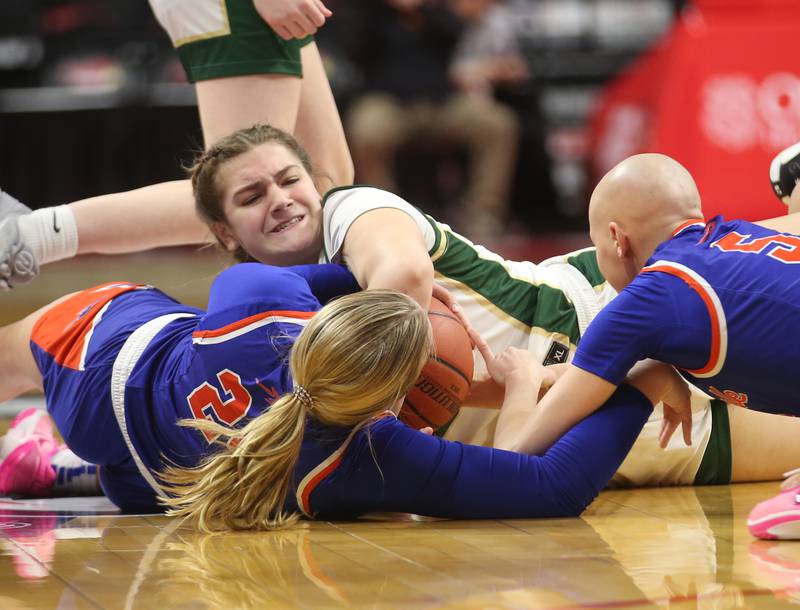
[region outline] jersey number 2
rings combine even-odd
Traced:
[[[247,414],[252,404],[252,397],[242,384],[240,376],[227,368],[217,373],[217,378],[226,395],[224,401],[217,388],[206,382],[194,389],[187,398],[190,407],[196,419],[208,419],[232,427]],[[215,441],[220,435],[202,431],[209,443]]]

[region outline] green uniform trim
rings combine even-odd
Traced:
[[[252,0],[224,0],[228,21],[228,27],[218,32],[211,32],[204,36],[176,41],[176,50],[190,82],[220,78],[258,74],[283,74],[302,77],[302,65],[300,57],[300,48],[313,41],[313,36],[285,41],[276,34],[256,11]]]
[[[549,333],[559,333],[569,338],[572,345],[579,342],[580,334],[577,316],[574,307],[562,290],[542,283],[538,284],[526,279],[513,277],[508,268],[500,261],[481,257],[481,253],[469,242],[444,229],[432,218],[427,217],[436,234],[436,241],[430,252],[436,273],[462,285],[479,295],[495,308],[513,320],[527,328],[540,328]],[[591,269],[590,259],[595,255],[592,251],[573,257],[578,270]]]
[[[606,279],[602,274],[597,263],[595,248],[588,248],[572,255],[568,256],[566,262],[580,271],[581,273],[593,287],[601,286],[606,283]]]
[[[702,460],[694,480],[694,485],[724,485],[731,483],[732,469],[732,455],[728,408],[726,403],[717,399],[711,401],[712,418],[711,435]]]

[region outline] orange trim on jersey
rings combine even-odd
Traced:
[[[99,322],[105,307],[117,296],[138,289],[149,289],[149,286],[123,282],[112,282],[82,291],[68,298],[44,313],[37,321],[32,330],[30,340],[53,357],[56,363],[64,367],[83,371],[83,361],[88,343],[95,326]]]
[[[389,411],[385,411],[355,427],[338,449],[316,467],[311,470],[301,481],[296,491],[296,499],[299,507],[307,516],[311,517],[310,496],[317,486],[339,466],[343,458],[344,453],[357,432],[365,426],[378,420],[388,417],[396,417],[395,414]]]
[[[281,310],[277,310],[258,313],[215,330],[196,331],[192,334],[193,339],[197,339],[216,338],[236,331],[269,317],[281,317],[292,318],[302,320],[307,320],[313,317],[316,312],[285,311]]]
[[[682,280],[699,295],[705,305],[709,314],[711,323],[711,347],[708,361],[702,368],[692,370],[683,368],[687,372],[696,376],[712,376],[717,374],[725,358],[727,349],[727,340],[725,336],[726,330],[724,322],[724,313],[717,297],[710,291],[710,287],[703,286],[688,270],[680,265],[666,261],[660,261],[642,269],[642,273],[649,272],[661,272],[670,274]]]
[[[692,226],[705,226],[705,221],[701,219],[691,219],[683,222],[672,232],[671,237],[674,237],[684,230]]]

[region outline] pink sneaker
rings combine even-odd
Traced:
[[[749,514],[747,524],[752,536],[763,539],[784,539],[791,540],[800,539],[800,486],[784,491],[770,499],[757,504]]]
[[[53,428],[47,413],[35,408],[30,408],[23,411],[14,419],[8,432],[0,441],[0,494],[15,494],[33,496],[45,495],[55,481],[55,473],[50,464],[50,459],[58,448],[53,432]]]

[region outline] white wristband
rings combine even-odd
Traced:
[[[18,223],[21,240],[33,253],[40,265],[76,256],[78,248],[78,232],[74,215],[68,204],[36,210],[30,214],[22,215],[18,218]]]

